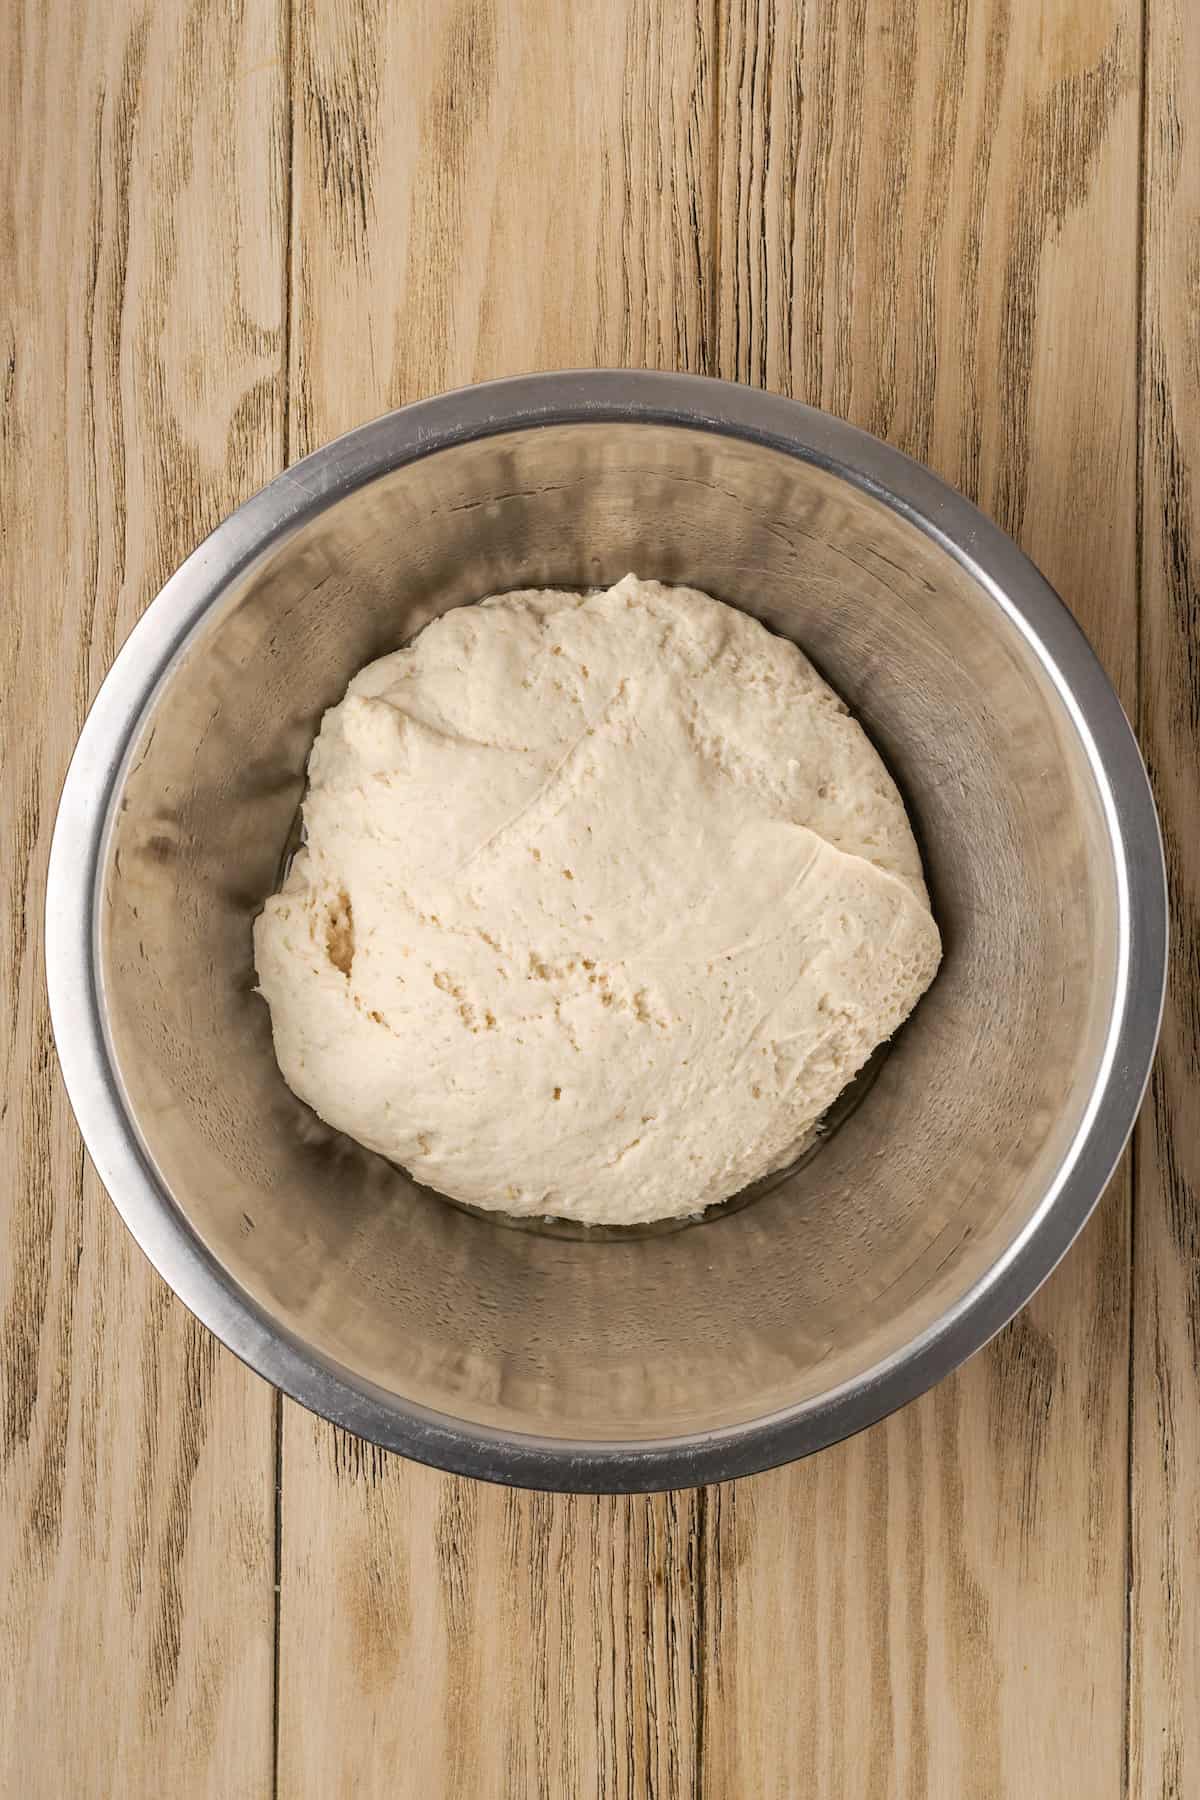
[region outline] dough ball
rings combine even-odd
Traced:
[[[423,1183],[477,1207],[624,1225],[697,1213],[795,1158],[840,1090],[908,1014],[935,974],[941,951],[914,841],[897,789],[859,726],[797,648],[703,593],[628,578],[599,594],[520,591],[445,613],[406,648],[364,667],[324,719],[309,761],[305,845],[255,925],[256,967],[287,1084],[327,1122],[409,1169]]]

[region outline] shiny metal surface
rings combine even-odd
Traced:
[[[1113,692],[1064,608],[1014,544],[926,471],[853,428],[783,400],[699,378],[607,373],[522,378],[453,394],[394,413],[320,451],[257,495],[188,559],[129,637],[88,719],[64,789],[50,866],[46,952],[55,1034],[69,1091],[97,1169],[143,1249],[187,1304],[250,1364],[304,1403],[390,1448],[471,1475],[564,1489],[644,1489],[738,1475],[808,1452],[880,1418],[976,1350],[1035,1290],[1087,1218],[1127,1137],[1146,1080],[1160,1016],[1167,936],[1161,844],[1141,759]],[[267,1009],[253,992],[250,920],[277,877],[317,720],[362,663],[408,637],[439,610],[517,585],[606,583],[628,571],[702,586],[799,641],[872,732],[911,805],[947,947],[944,968],[857,1109],[813,1160],[753,1203],[681,1232],[596,1242],[518,1231],[447,1205],[319,1124],[288,1092],[273,1062]]]

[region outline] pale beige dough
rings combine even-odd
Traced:
[[[611,1224],[695,1214],[791,1160],[870,1052],[897,1029],[935,975],[941,951],[914,840],[897,789],[862,730],[796,647],[705,594],[627,577],[605,593],[518,592],[445,613],[407,647],[364,668],[324,719],[309,762],[305,847],[255,925],[256,966],[285,1080],[321,1117],[442,1192],[480,1207]]]

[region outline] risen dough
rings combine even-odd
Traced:
[[[449,1196],[510,1212],[625,1224],[698,1212],[793,1158],[841,1088],[908,1014],[934,975],[941,951],[907,817],[893,783],[861,729],[799,651],[745,615],[694,591],[627,578],[601,594],[520,591],[445,613],[407,647],[364,668],[324,719],[309,762],[305,847],[255,925],[256,962],[284,1078],[323,1118]]]

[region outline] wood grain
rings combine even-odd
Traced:
[[[0,430],[2,729],[3,1112],[0,1121],[4,1250],[0,1294],[0,1792],[11,1796],[266,1795],[272,1786],[273,1476],[270,1392],[216,1345],[144,1265],[87,1165],[57,1076],[46,1006],[40,928],[45,863],[59,784],[88,699],[140,608],[201,535],[274,469],[282,447],[283,309],[281,28],[275,4],[90,8],[34,0],[6,14],[0,117],[3,414]]]
[[[1188,0],[530,0],[12,0],[0,31],[0,844],[0,1024],[0,1795],[66,1795],[763,1796],[1171,1796],[1200,1792],[1200,1228],[1200,912],[1196,759],[1200,736],[1200,130],[1200,14]],[[644,1500],[552,1498],[480,1487],[399,1462],[272,1397],[188,1317],[139,1259],[86,1163],[55,1071],[38,929],[57,788],[84,708],[138,611],[199,536],[282,463],[386,407],[457,383],[534,367],[620,363],[717,372],[819,402],[925,458],[1016,532],[1078,613],[1140,723],[1165,823],[1177,936],[1163,1047],[1137,1145],[1133,1233],[1126,1172],[1043,1294],[963,1373],[872,1432],[807,1464],[742,1483]]]
[[[705,1494],[681,1493],[651,1500],[545,1496],[491,1488],[404,1464],[288,1407],[286,1411],[281,1638],[280,1792],[289,1795],[367,1794],[516,1796],[683,1794],[701,1792],[697,1740],[703,1713]]]
[[[1142,632],[1141,732],[1161,811],[1173,911],[1173,957],[1160,1053],[1137,1139],[1133,1425],[1131,1672],[1131,1793],[1182,1800],[1200,1789],[1200,1433],[1200,788],[1196,776],[1200,753],[1200,129],[1195,101],[1200,79],[1200,12],[1186,0],[1158,0],[1148,13],[1144,156],[1144,294],[1141,378]]]
[[[718,299],[720,370],[839,410],[930,463],[997,517],[1034,555],[1073,607],[1132,705],[1136,664],[1135,445],[1140,40],[1137,7],[1122,0],[1088,7],[902,1],[882,9],[847,0],[809,0],[802,6],[728,0],[721,12],[721,284]],[[713,1793],[1115,1795],[1123,1792],[1126,1395],[1128,1343],[1128,1181],[1122,1174],[1061,1272],[989,1350],[915,1406],[840,1450],[728,1491],[712,1559],[721,1572],[726,1638],[717,1704],[708,1700],[705,1765]]]
[[[712,208],[714,42],[702,11],[639,0],[552,7],[535,0],[416,0],[405,6],[326,7],[311,1],[298,7],[294,31],[294,175],[292,415],[296,455],[390,406],[470,380],[569,363],[708,369],[713,354],[715,217]]]

